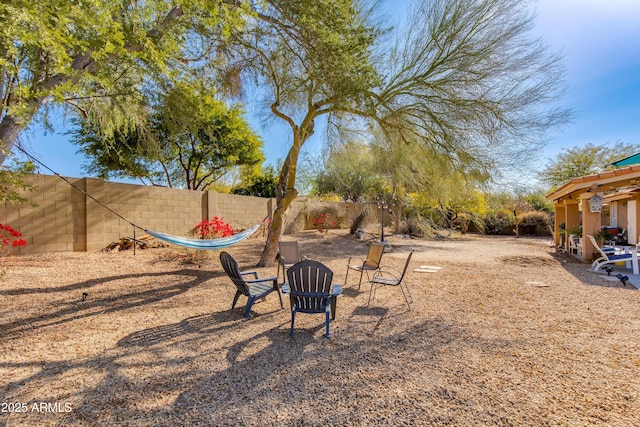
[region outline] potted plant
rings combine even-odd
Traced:
[[[566,241],[566,237],[567,231],[565,228],[561,228],[558,230],[558,234],[560,237],[559,241],[560,243],[559,248],[564,250],[565,249]]]
[[[571,235],[579,237],[582,237],[582,226],[580,225],[576,225],[569,228],[568,228],[567,232],[571,237]]]
[[[611,240],[612,237],[607,231],[603,230],[599,230],[599,231],[595,233],[594,237],[598,243],[601,247],[603,246],[605,241]]]

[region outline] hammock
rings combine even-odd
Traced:
[[[231,246],[247,238],[251,235],[261,226],[262,222],[260,222],[252,227],[239,233],[235,234],[231,236],[214,239],[209,239],[205,240],[201,239],[189,238],[162,233],[150,230],[144,230],[145,232],[154,237],[167,242],[173,244],[193,249],[204,250],[212,250],[224,248]]]
[[[247,238],[254,233],[267,218],[267,217],[253,227],[231,236],[220,238],[207,240],[188,238],[157,232],[140,227],[127,219],[107,206],[87,192],[53,170],[23,149],[20,145],[14,146],[21,151],[32,160],[47,169],[60,178],[72,187],[91,199],[104,208],[129,224],[133,227],[134,239],[135,241],[135,232],[136,228],[144,231],[148,234],[163,241],[177,245],[193,249],[208,250],[212,250],[229,247]],[[134,244],[134,255],[136,246]]]

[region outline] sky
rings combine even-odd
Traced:
[[[537,14],[534,36],[542,37],[549,45],[551,50],[564,52],[568,90],[557,105],[573,109],[575,116],[574,120],[563,128],[550,134],[551,138],[535,164],[528,166],[531,170],[540,170],[562,150],[591,143],[596,144],[623,142],[629,144],[640,144],[640,0],[538,0],[531,3]],[[55,132],[46,133],[38,125],[23,134],[21,138],[43,163],[63,176],[80,177],[87,176],[81,167],[88,161],[76,153],[77,148],[68,141],[68,127],[63,118],[59,117],[53,121]],[[274,165],[286,155],[291,141],[285,128],[272,123],[266,128],[256,118],[248,117],[250,123],[263,139],[267,163]],[[383,5],[394,21],[400,22],[408,7],[410,0],[384,0]],[[306,145],[306,150],[313,154],[321,150],[322,144],[321,132],[317,132]],[[41,169],[41,173],[49,174],[49,170]]]

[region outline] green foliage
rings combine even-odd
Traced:
[[[145,93],[155,93],[154,83],[167,76],[182,74],[186,68],[206,59],[215,59],[219,49],[231,32],[241,28],[249,14],[248,5],[231,2],[212,3],[201,0],[185,0],[177,3],[165,0],[151,0],[140,2],[115,2],[91,0],[73,1],[60,0],[38,1],[7,0],[0,3],[0,87],[0,138],[6,151],[10,151],[19,134],[39,112],[47,113],[42,107],[51,102],[70,106],[72,112],[98,117],[106,134],[137,126],[143,106],[140,102]],[[6,158],[0,154],[0,165]]]
[[[533,191],[525,194],[524,198],[526,202],[532,209],[537,211],[552,212],[553,210],[553,204],[546,197],[543,191],[539,190],[537,191]]]
[[[361,143],[351,142],[329,151],[324,170],[320,172],[315,181],[315,192],[320,195],[337,194],[344,200],[348,200],[361,202],[373,200],[382,194],[390,193],[383,177],[375,167],[376,162],[371,151],[367,145]]]
[[[470,3],[464,0],[434,0],[426,2],[415,2],[407,32],[400,34],[386,64],[387,76],[380,91],[375,120],[390,141],[399,144],[415,144],[424,147],[423,159],[436,159],[445,165],[441,170],[484,176],[498,173],[513,162],[523,161],[536,153],[549,129],[564,124],[570,115],[567,111],[541,107],[559,97],[563,88],[563,73],[562,56],[548,52],[542,41],[531,36],[533,17],[526,1],[512,0],[481,0]]]
[[[595,240],[596,240],[601,247],[608,241],[613,239],[614,237],[613,235],[606,230],[602,229],[597,231],[594,235]]]
[[[434,227],[432,222],[427,218],[420,215],[410,215],[403,218],[400,223],[399,231],[401,234],[405,234],[417,237],[428,237],[433,236],[434,232]]]
[[[112,138],[107,137],[94,119],[81,120],[79,129],[75,132],[73,140],[92,161],[89,172],[105,178],[112,176],[136,178],[145,182],[195,190],[204,190],[234,167],[242,165],[259,165],[264,159],[259,138],[249,127],[240,107],[228,107],[221,101],[217,100],[212,92],[204,87],[183,82],[175,84],[159,97],[159,103],[151,105],[147,125],[131,131],[124,129],[113,134]]]
[[[31,191],[35,188],[24,181],[25,175],[35,172],[35,167],[32,162],[21,162],[14,159],[10,165],[0,165],[0,203],[7,202],[11,204],[30,203],[22,194],[26,191]]]
[[[276,196],[275,192],[278,178],[276,171],[272,166],[268,166],[260,175],[248,178],[249,182],[235,187],[231,191],[232,194],[271,198]]]
[[[490,213],[485,216],[483,222],[483,230],[486,235],[512,235],[514,229],[515,223],[513,215],[504,211],[499,211],[494,213]]]
[[[544,169],[539,173],[539,180],[551,190],[555,189],[568,181],[572,178],[595,174],[608,169],[612,169],[611,163],[640,152],[640,145],[636,144],[625,144],[621,142],[617,142],[614,144],[606,143],[598,145],[590,143],[583,146],[578,146],[567,149],[562,149],[560,153],[554,159],[550,159]]]

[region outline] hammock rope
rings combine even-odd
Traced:
[[[231,246],[249,237],[258,230],[268,217],[268,216],[258,223],[250,228],[230,236],[213,239],[201,239],[189,238],[158,232],[144,228],[130,221],[117,212],[112,209],[49,167],[23,149],[18,143],[16,147],[28,157],[52,173],[108,211],[132,226],[134,233],[134,241],[136,237],[135,232],[136,228],[154,237],[169,243],[192,249],[205,250],[212,250],[219,249]],[[134,246],[134,255],[135,253],[135,244]]]

